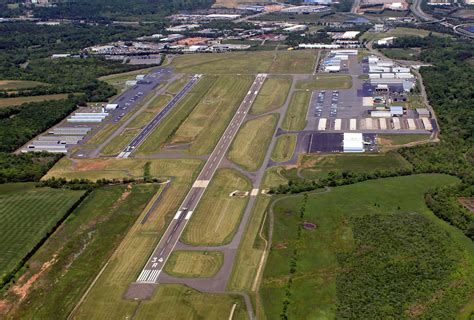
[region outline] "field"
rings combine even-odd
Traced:
[[[427,37],[431,32],[434,36],[443,37],[448,37],[449,35],[444,34],[436,32],[432,32],[427,30],[401,27],[398,27],[383,33],[366,32],[359,38],[363,41],[377,40],[388,37],[414,36]]]
[[[255,101],[250,110],[250,114],[257,115],[265,113],[282,107],[285,102],[293,80],[289,77],[278,77],[268,77],[265,81]]]
[[[272,138],[279,116],[276,114],[270,114],[245,122],[238,132],[230,147],[228,154],[228,159],[250,171],[256,171],[262,164],[267,150]]]
[[[379,135],[377,136],[377,140],[378,144],[388,146],[395,146],[402,145],[414,142],[426,140],[430,138],[431,137],[427,134],[423,134],[403,135],[393,135],[388,134],[384,135]]]
[[[134,80],[137,75],[149,74],[148,73],[154,68],[146,68],[144,69],[136,70],[128,72],[104,76],[99,78],[99,80],[106,82],[111,85],[120,89],[126,88],[125,87],[125,82],[128,80]]]
[[[268,73],[280,73],[284,74],[299,73],[311,73],[314,67],[317,51],[311,50],[302,50],[298,51],[268,51],[246,52],[238,52],[215,54],[204,54],[182,55],[174,58],[169,66],[176,68],[178,72],[193,73],[218,74],[245,74]]]
[[[231,240],[240,222],[241,217],[248,201],[248,195],[242,197],[229,195],[235,191],[251,192],[251,184],[247,179],[236,171],[229,169],[219,169],[214,177],[195,211],[192,216],[182,236],[181,240],[188,244],[197,245],[208,245],[215,246],[227,243]]]
[[[205,76],[186,94],[161,122],[159,126],[155,129],[139,147],[136,152],[136,153],[140,155],[154,153],[160,151],[165,143],[169,141],[169,140],[180,126],[187,118],[197,105],[207,93],[214,84],[217,78],[212,76]],[[166,104],[168,98],[159,98],[162,97],[169,97],[167,96],[161,96],[157,98],[162,102],[157,101],[158,107]]]
[[[197,278],[206,278],[214,276],[222,266],[224,257],[221,251],[174,251],[169,258],[165,266],[164,271],[168,274],[176,277]]]
[[[16,184],[6,184],[0,185],[0,274],[1,278],[15,268],[20,262],[34,247],[66,214],[69,209],[78,201],[84,193],[84,191],[61,190],[46,188],[36,188],[34,183],[18,183]]]
[[[291,131],[294,130],[303,130],[306,125],[306,116],[310,101],[311,93],[306,91],[300,91],[294,93],[291,99],[290,105],[285,116],[284,120],[282,124],[282,129]]]
[[[428,189],[458,182],[456,178],[444,175],[417,175],[375,180],[331,189],[310,195],[306,201],[302,195],[284,197],[274,205],[275,215],[272,248],[269,255],[260,292],[264,303],[267,319],[279,318],[282,313],[291,318],[299,319],[311,314],[311,319],[346,318],[368,319],[389,318],[456,318],[457,313],[466,303],[473,286],[473,265],[474,244],[458,230],[435,217],[425,205],[424,194]],[[300,209],[305,213],[301,218]]]
[[[247,92],[252,82],[252,77],[232,76],[219,76],[207,93],[196,106],[189,116],[184,121],[170,140],[171,144],[190,144],[189,153],[196,155],[208,154],[214,148]]]
[[[278,137],[272,154],[271,159],[276,162],[280,162],[289,161],[293,156],[297,138],[297,136],[292,134],[286,134]]]
[[[177,94],[186,84],[190,79],[187,77],[181,77],[181,78],[176,80],[167,86],[166,91],[173,94]]]
[[[4,107],[15,106],[20,105],[24,103],[35,102],[40,102],[48,100],[58,100],[67,99],[68,95],[69,94],[52,94],[50,95],[28,96],[22,97],[4,98],[0,98],[0,108]]]
[[[28,263],[30,267],[24,277],[12,288],[14,293],[29,290],[29,294],[21,302],[19,308],[13,309],[9,316],[18,319],[65,319],[79,301],[79,300],[135,221],[140,215],[150,199],[157,193],[160,185],[152,184],[126,186],[122,185],[103,187],[92,192],[39,250]],[[16,294],[11,293],[7,298],[11,302],[19,299]]]
[[[320,18],[323,14],[321,13],[300,14],[284,13],[271,13],[261,16],[257,17],[256,20],[263,21],[286,21],[291,23],[300,22],[310,23],[314,23],[318,22]]]
[[[335,155],[331,154],[325,155],[304,155],[300,168],[300,174],[307,179],[315,179],[326,176],[330,172],[337,172],[348,171],[356,173],[368,172],[372,172],[376,170],[391,170],[401,168],[410,168],[411,166],[404,158],[397,153],[382,153],[378,154],[341,154]]]
[[[306,80],[298,81],[296,88],[299,89],[309,90],[332,89],[348,89],[352,87],[352,80],[350,76],[346,75],[318,74],[320,75],[314,76],[312,80]]]
[[[36,81],[32,81],[12,80],[0,80],[0,91],[13,91],[31,89],[40,86],[45,86],[49,84],[45,83],[44,83]]]
[[[410,60],[418,60],[418,55],[420,51],[415,49],[409,48],[383,48],[379,50],[386,56],[391,59]]]

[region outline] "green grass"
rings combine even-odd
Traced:
[[[15,106],[20,105],[24,103],[36,102],[40,102],[50,100],[62,100],[67,98],[69,94],[53,94],[49,95],[29,96],[22,97],[4,98],[0,98],[0,108],[4,107]]]
[[[363,41],[378,40],[383,38],[392,37],[410,36],[414,36],[427,37],[431,32],[434,36],[443,37],[449,37],[449,35],[436,32],[432,32],[427,30],[422,29],[408,28],[402,27],[398,27],[383,33],[366,32],[359,38]]]
[[[402,145],[414,142],[426,140],[430,138],[430,134],[420,134],[400,135],[392,134],[394,135],[387,134],[383,134],[385,135],[377,135],[377,138],[378,144],[383,145],[393,146]]]
[[[136,70],[128,72],[104,76],[99,78],[99,80],[104,81],[111,85],[120,89],[124,89],[125,87],[125,82],[128,80],[135,80],[136,76],[138,75],[142,75],[147,74],[153,70],[153,68],[146,68],[144,69]]]
[[[187,77],[182,77],[178,79],[177,79],[167,86],[166,91],[173,94],[177,94],[186,84],[190,79]]]
[[[271,141],[279,116],[276,114],[270,114],[245,122],[238,132],[230,147],[228,154],[228,158],[232,161],[246,169],[252,171],[256,171],[262,164],[269,145]]]
[[[285,21],[293,23],[296,22],[314,23],[318,22],[320,18],[323,14],[321,13],[302,14],[290,13],[270,13],[265,15],[257,17],[256,20],[263,21]]]
[[[293,156],[297,138],[297,136],[292,134],[286,134],[278,137],[272,154],[271,159],[276,162],[280,162],[289,161]]]
[[[250,114],[257,115],[265,113],[282,107],[285,102],[293,80],[289,77],[268,77],[265,81],[255,101],[250,110]]]
[[[405,168],[410,168],[411,166],[402,156],[394,152],[389,153],[369,154],[345,154],[311,155],[305,155],[302,160],[300,174],[307,179],[315,179],[327,176],[330,171],[337,172],[348,171],[357,173],[368,172],[372,172],[378,170],[391,170]]]
[[[306,117],[308,108],[310,103],[311,93],[306,91],[301,92],[294,92],[288,109],[282,124],[282,129],[287,130],[303,130],[306,125]]]
[[[331,89],[348,89],[352,87],[352,80],[350,76],[346,75],[319,74],[315,76],[314,75],[312,80],[302,80],[297,82],[296,89],[310,90]]]
[[[0,80],[0,90],[4,91],[8,91],[25,90],[34,88],[40,86],[45,86],[50,84],[36,81],[9,80]]]
[[[137,154],[141,155],[159,152],[165,143],[169,142],[176,131],[207,93],[214,84],[217,78],[212,76],[205,76],[191,89],[169,113],[162,121],[159,126],[155,129],[139,147],[136,152]],[[157,101],[153,108],[160,108],[166,104],[169,96],[159,96]]]
[[[15,184],[0,184],[0,278],[14,269],[17,265],[34,247],[58,222],[67,212],[80,198],[84,193],[84,191],[76,191],[45,188],[36,188],[34,183],[19,183]]]
[[[383,48],[379,50],[386,56],[391,59],[410,60],[418,60],[418,56],[419,50],[414,49],[410,48]]]
[[[309,195],[303,220],[316,224],[316,230],[301,229],[298,239],[298,226],[301,222],[299,210],[303,202],[303,195],[286,197],[276,203],[272,251],[268,259],[260,292],[268,319],[279,318],[290,274],[293,281],[290,291],[288,313],[288,318],[296,318],[326,319],[347,316],[346,309],[340,309],[349,302],[358,303],[358,307],[374,308],[369,317],[352,314],[354,318],[374,319],[379,318],[408,318],[405,313],[397,314],[401,299],[410,299],[402,304],[406,311],[420,303],[423,318],[455,318],[455,310],[459,310],[466,301],[466,294],[472,293],[474,244],[457,229],[438,219],[425,205],[424,194],[428,189],[456,183],[456,178],[444,175],[427,174],[375,180],[334,188],[328,193]],[[420,216],[429,225],[430,231],[422,224],[415,228],[413,223],[405,219],[406,213]],[[445,308],[451,312],[435,316],[434,309]],[[445,270],[428,280],[431,270]],[[355,255],[354,263],[346,264],[343,259]],[[290,273],[291,262],[297,260],[295,273]],[[364,219],[368,221],[360,226],[355,219]],[[413,272],[413,263],[417,263],[419,274]],[[370,243],[361,235],[361,231],[371,238]],[[424,283],[414,282],[418,277],[426,279]],[[379,223],[375,215],[379,215],[384,222]],[[346,278],[352,274],[358,276],[353,279]],[[462,250],[462,255],[454,252]],[[470,286],[466,292],[464,285]],[[436,259],[430,260],[434,254]]]
[[[204,194],[196,210],[193,214],[182,236],[181,240],[187,243],[195,245],[210,245],[215,246],[224,244],[230,241],[238,226],[242,215],[248,200],[249,196],[241,197],[231,197],[230,194],[237,190],[247,192],[251,192],[251,185],[247,178],[236,171],[231,169],[219,169]]]
[[[247,93],[252,81],[252,77],[234,76],[219,76],[207,93],[199,102],[194,109],[178,129],[170,140],[171,143],[178,144],[192,144],[189,148],[189,153],[195,155],[201,155],[211,153],[240,104]]]
[[[36,274],[49,263],[50,268],[45,268],[40,277],[31,289],[30,293],[10,317],[21,319],[65,319],[75,306],[100,270],[120,243],[129,229],[134,223],[151,198],[157,191],[160,186],[151,184],[134,185],[130,188],[126,186],[113,186],[100,188],[90,194],[29,262],[30,267],[27,272],[25,282]]]
[[[137,134],[138,134],[139,130],[124,130],[121,134],[113,138],[105,147],[102,151],[101,154],[103,156],[115,156],[119,154]]]
[[[190,251],[178,250],[173,252],[166,263],[164,270],[167,274],[177,277],[192,278],[208,278],[214,276],[222,266],[224,257],[222,252],[218,251]]]
[[[317,51],[311,50],[287,51],[259,51],[237,52],[214,54],[201,54],[185,55],[179,56],[173,59],[170,65],[180,72],[191,73],[218,74],[253,74],[265,72],[266,73],[281,73],[285,74],[298,73],[311,73],[314,67]]]

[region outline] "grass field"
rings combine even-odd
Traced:
[[[57,223],[67,212],[81,197],[84,193],[84,191],[61,190],[48,188],[36,188],[34,183],[19,183],[15,184],[0,184],[0,278],[11,271],[27,254]]]
[[[231,169],[219,169],[216,173],[199,204],[192,216],[182,236],[181,240],[189,244],[196,245],[210,245],[215,246],[224,244],[230,242],[240,222],[241,217],[248,201],[248,196],[240,197],[237,196],[233,197],[229,195],[235,191],[251,192],[251,186],[250,181],[236,171]]]
[[[178,128],[194,109],[201,100],[207,93],[217,79],[217,77],[209,76],[205,76],[191,89],[169,113],[162,121],[159,126],[155,129],[139,147],[136,152],[138,155],[148,154],[160,151],[165,143],[169,141]],[[166,104],[167,98],[161,98],[160,105],[157,101],[158,107]],[[169,97],[167,96],[160,96],[163,97]]]
[[[297,136],[292,134],[286,134],[278,137],[272,154],[271,159],[276,162],[280,162],[289,161],[293,156],[297,138]]]
[[[31,89],[40,86],[45,86],[49,84],[41,82],[36,81],[32,81],[12,80],[0,80],[0,91],[13,91]]]
[[[340,154],[336,155],[332,154],[324,155],[305,155],[302,160],[300,168],[300,174],[307,179],[316,179],[326,176],[330,171],[337,172],[348,171],[357,173],[366,172],[372,172],[376,170],[391,170],[401,168],[410,168],[411,166],[404,158],[397,153],[391,152],[392,153],[369,154]]]
[[[294,92],[288,109],[285,115],[282,125],[282,129],[287,130],[303,130],[306,125],[306,117],[308,108],[310,103],[311,93],[306,91],[301,92]]]
[[[232,161],[246,169],[252,171],[256,171],[262,164],[269,145],[271,141],[279,116],[276,114],[270,114],[245,122],[238,132],[230,147],[228,154],[228,158]]]
[[[172,94],[177,94],[186,84],[190,79],[190,78],[185,76],[178,79],[176,80],[167,86],[166,91]]]
[[[387,134],[385,135],[377,135],[377,140],[378,144],[388,146],[392,146],[403,145],[409,143],[426,140],[430,138],[430,134],[424,134],[402,135],[394,135]]]
[[[449,37],[449,35],[436,32],[432,32],[427,30],[422,29],[408,28],[402,27],[398,27],[383,33],[366,32],[359,38],[363,41],[377,40],[388,37],[414,36],[427,37],[431,32],[434,36],[443,37]]]
[[[247,92],[252,82],[252,78],[247,76],[219,76],[207,93],[201,100],[190,114],[184,121],[170,140],[171,143],[178,144],[192,144],[189,148],[189,153],[196,155],[206,154],[210,153],[220,138],[224,131]]]
[[[135,80],[135,77],[138,75],[148,74],[154,68],[144,68],[146,69],[135,70],[133,71],[116,74],[109,75],[105,76],[99,78],[99,80],[104,81],[111,85],[120,89],[124,89],[125,87],[125,82],[128,80]]]
[[[255,101],[250,110],[250,114],[257,115],[271,111],[282,107],[285,102],[293,80],[289,77],[278,77],[274,76],[266,79]]]
[[[291,23],[300,22],[311,23],[317,23],[323,14],[321,13],[300,14],[292,13],[272,13],[261,16],[257,17],[256,20],[263,21],[286,21]]]
[[[435,217],[425,205],[424,194],[428,189],[458,182],[456,178],[444,175],[417,175],[376,180],[335,188],[326,193],[310,195],[305,206],[304,218],[300,218],[299,211],[304,201],[302,195],[286,197],[276,203],[272,249],[267,262],[262,285],[260,290],[268,320],[279,318],[286,298],[289,303],[287,311],[288,318],[299,318],[326,319],[345,317],[352,313],[355,318],[371,319],[380,318],[408,318],[412,311],[419,311],[418,318],[455,318],[456,312],[465,304],[473,283],[473,265],[474,244],[458,230]],[[300,228],[302,221],[315,224],[315,229]],[[288,288],[289,276],[293,283]],[[363,316],[359,312],[370,312]]]
[[[179,250],[173,252],[166,263],[164,270],[167,274],[177,277],[194,278],[208,278],[214,276],[222,266],[224,257],[222,252],[218,251],[187,251]]]
[[[23,97],[5,98],[0,98],[0,108],[4,107],[21,105],[21,104],[25,103],[36,102],[40,102],[50,100],[60,100],[68,98],[68,94],[52,94],[50,95],[28,96]]]
[[[409,48],[383,48],[379,50],[386,56],[391,59],[410,60],[418,60],[418,55],[420,51],[415,49]]]
[[[159,186],[155,184],[144,184],[129,186],[124,185],[103,187],[92,192],[32,258],[29,262],[30,267],[25,275],[27,277],[16,284],[12,291],[29,287],[29,294],[9,316],[18,319],[65,319],[72,310],[111,255],[152,197],[157,193]],[[17,301],[18,297],[14,293],[10,293],[8,297],[9,301]]]
[[[297,73],[311,73],[314,68],[315,60],[317,56],[317,51],[311,50],[302,50],[298,51],[267,51],[237,52],[214,54],[202,54],[184,55],[176,57],[172,60],[170,66],[176,68],[178,72],[193,73],[216,74],[242,74],[271,73],[280,73],[284,74]]]
[[[313,76],[313,80],[306,80],[298,81],[296,87],[298,89],[310,90],[331,89],[348,89],[352,87],[352,80],[350,76],[346,75],[321,74],[320,74],[319,75]]]

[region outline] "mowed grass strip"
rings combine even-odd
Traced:
[[[217,77],[213,76],[205,76],[187,93],[169,113],[155,129],[139,147],[136,152],[137,154],[144,155],[160,151],[165,143],[169,142],[182,123],[186,120],[189,115],[199,103],[217,80]],[[161,98],[160,102],[156,101],[156,108],[166,105],[168,98]]]
[[[264,83],[255,101],[250,110],[250,114],[257,115],[271,111],[282,107],[285,102],[292,83],[292,78],[283,76],[273,76],[267,78]]]
[[[52,94],[50,95],[28,96],[22,97],[4,98],[0,98],[0,108],[2,107],[15,106],[20,105],[24,103],[36,102],[40,102],[50,100],[60,100],[67,99],[68,95],[69,94]]]
[[[171,143],[178,144],[186,144],[191,143],[189,149],[189,153],[195,155],[201,155],[211,153],[237,109],[246,95],[253,80],[252,76],[219,76],[210,89],[197,105],[186,120],[182,124],[171,139]]]
[[[293,156],[297,138],[297,136],[293,134],[286,134],[278,137],[272,154],[271,159],[276,162],[280,162],[289,161]]]
[[[398,27],[383,33],[365,32],[360,38],[361,40],[366,41],[377,40],[388,37],[416,36],[425,37],[429,35],[430,33],[435,36],[442,37],[450,37],[450,35],[431,31],[417,28]]]
[[[456,183],[458,179],[446,175],[427,174],[374,180],[335,188],[319,194],[309,195],[304,214],[304,221],[315,225],[314,229],[301,229],[301,234],[298,240],[298,225],[301,225],[300,211],[303,195],[284,197],[275,204],[274,209],[275,214],[272,250],[269,255],[260,292],[264,304],[267,318],[272,319],[280,316],[290,273],[290,265],[296,249],[297,254],[296,269],[292,277],[293,282],[288,313],[289,318],[301,319],[311,313],[315,319],[324,318],[336,318],[336,311],[339,302],[335,295],[341,288],[337,286],[336,280],[345,270],[341,270],[338,260],[350,254],[359,255],[359,260],[375,251],[373,247],[357,248],[359,242],[355,242],[351,219],[371,215],[419,214],[431,221],[439,229],[437,234],[444,236],[449,235],[452,243],[465,248],[466,261],[461,261],[460,267],[465,272],[455,273],[451,279],[452,290],[445,286],[452,293],[463,280],[472,283],[472,256],[474,252],[474,244],[458,230],[450,226],[436,217],[426,206],[424,196],[429,189]],[[352,271],[365,273],[365,279],[372,279],[375,275],[395,292],[409,281],[413,269],[406,268],[407,274],[378,274],[374,273],[384,265],[389,269],[411,261],[422,266],[429,262],[422,256],[415,256],[404,258],[403,245],[403,233],[401,229],[393,229],[402,232],[395,237],[401,237],[399,243],[392,243],[392,248],[400,248],[399,256],[389,256],[382,253],[375,266],[364,265],[362,269]],[[373,298],[367,298],[366,302],[379,301],[391,296],[373,286],[374,282],[352,288],[349,294],[356,299],[370,293]],[[449,306],[449,297],[431,291],[434,305],[444,298]],[[381,312],[393,311],[392,307],[397,301],[387,302]],[[429,269],[437,269],[444,266],[432,265]],[[422,301],[412,300],[406,306],[417,303]],[[406,314],[400,314],[392,318],[404,318]],[[433,278],[435,282],[427,281],[427,288],[437,281]],[[364,318],[385,318],[376,315]],[[389,237],[380,238],[380,242],[386,241]],[[430,242],[431,246],[435,247],[437,242]]]
[[[270,114],[245,122],[238,132],[230,147],[228,154],[228,158],[232,161],[246,169],[252,171],[256,171],[262,164],[276,126],[279,116],[276,114]]]
[[[164,270],[168,274],[176,277],[193,278],[208,278],[214,276],[222,266],[224,257],[222,252],[218,251],[191,251],[179,250],[173,252],[166,263]]]
[[[0,275],[2,277],[13,269],[26,255],[53,227],[66,213],[69,208],[81,198],[85,191],[79,191],[45,188],[36,188],[34,183],[0,184]]]
[[[194,245],[206,245],[217,246],[230,242],[238,226],[249,197],[248,195],[243,197],[233,196],[229,196],[232,192],[237,191],[250,192],[251,185],[247,178],[236,171],[231,169],[219,169],[205,192],[196,210],[193,214],[182,236],[182,241]]]
[[[298,89],[309,90],[332,89],[348,89],[352,87],[352,78],[347,75],[320,74],[313,76],[311,80],[302,80],[297,82],[296,87]]]
[[[304,91],[302,92],[294,92],[288,109],[285,115],[282,125],[282,129],[290,131],[295,130],[303,130],[306,125],[306,117],[309,104],[311,96],[311,92]]]
[[[49,85],[49,84],[37,81],[12,80],[0,80],[0,90],[5,91],[13,91],[31,89],[40,86],[45,86]]]

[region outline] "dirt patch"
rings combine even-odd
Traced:
[[[131,190],[133,186],[130,184],[128,184],[127,187],[126,191],[123,192],[119,198],[114,204],[112,208],[115,209],[124,201],[125,201],[130,194],[131,194]]]
[[[461,204],[464,207],[468,210],[474,213],[474,197],[462,197],[458,198],[458,200]]]
[[[377,141],[379,145],[390,146],[394,145],[392,143],[393,141],[392,140],[378,137],[377,140],[379,141]]]
[[[303,222],[303,228],[307,230],[315,230],[317,227],[317,225],[313,223],[309,222],[305,222],[307,221]]]
[[[0,300],[0,315],[5,315],[8,310],[10,305],[9,304],[6,300]]]
[[[228,196],[232,197],[243,198],[247,196],[248,196],[249,192],[236,190],[229,194],[231,195]]]
[[[288,246],[284,243],[277,243],[276,245],[275,243],[274,249],[280,250],[282,249],[286,249],[287,247]]]
[[[76,161],[75,166],[75,170],[78,171],[89,171],[102,170],[106,168],[110,165],[111,161],[107,160],[105,161]]]

